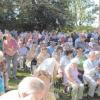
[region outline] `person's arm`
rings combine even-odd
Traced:
[[[58,73],[56,77],[58,78],[62,78],[63,76],[61,68],[59,68],[58,71]]]
[[[64,62],[64,58],[63,56],[60,60],[60,65],[62,70],[63,69],[65,61]]]
[[[65,67],[65,74],[69,82],[71,82],[75,84],[77,84],[73,78],[72,77],[70,73],[69,69],[66,69]]]
[[[90,68],[91,64],[90,66],[89,63],[85,63],[83,64],[84,72],[87,74],[95,74],[96,72],[96,67],[94,65],[94,68]]]
[[[3,43],[3,51],[5,55],[6,51],[8,51],[8,47],[5,42],[4,40]]]
[[[37,64],[38,64],[42,63],[43,58],[42,60],[42,54],[40,52],[39,55],[37,57]]]

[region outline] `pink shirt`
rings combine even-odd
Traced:
[[[5,40],[3,44],[4,52],[10,56],[13,56],[17,51],[17,47],[18,47],[17,43],[15,39],[11,39],[10,41]]]

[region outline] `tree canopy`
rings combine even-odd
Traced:
[[[91,25],[93,22],[95,18],[95,15],[98,10],[97,4],[96,6],[95,3],[90,0],[0,0],[0,29],[16,29],[20,31],[26,31],[37,29],[41,31],[44,29],[50,30],[57,29],[61,30],[62,28],[66,28],[70,31],[71,31],[77,27],[81,25]]]

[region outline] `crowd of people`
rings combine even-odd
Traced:
[[[66,88],[70,87],[72,88],[71,93],[72,100],[82,100],[86,84],[87,86],[88,84],[88,93],[87,93],[89,100],[94,97],[94,93],[100,96],[100,34],[96,33],[74,33],[68,34],[66,33],[53,31],[49,32],[44,30],[40,33],[39,31],[27,32],[23,32],[19,33],[15,30],[11,31],[5,30],[5,32],[0,31],[0,95],[2,95],[0,99],[0,100],[7,100],[5,99],[1,99],[2,98],[6,98],[7,94],[11,99],[12,93],[17,94],[16,100],[20,100],[17,98],[21,98],[23,100],[56,100],[55,94],[54,94],[53,90],[54,86],[52,85],[55,80],[55,78],[60,78],[62,79],[62,83],[60,83],[64,85],[64,90],[66,90]],[[19,85],[18,90],[5,94],[4,95],[5,91],[9,89],[9,87],[8,83],[10,78],[12,78],[16,80],[18,79],[16,76],[18,70],[29,70],[32,75],[32,77],[28,77],[22,80],[22,81]],[[28,92],[29,90],[35,92]],[[30,94],[34,93],[33,94],[35,95],[28,95]]]

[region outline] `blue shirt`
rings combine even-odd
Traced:
[[[50,55],[51,56],[55,49],[54,47],[50,46],[48,48],[48,52]]]
[[[5,92],[4,85],[4,81],[2,73],[0,71],[0,93],[4,93]]]

